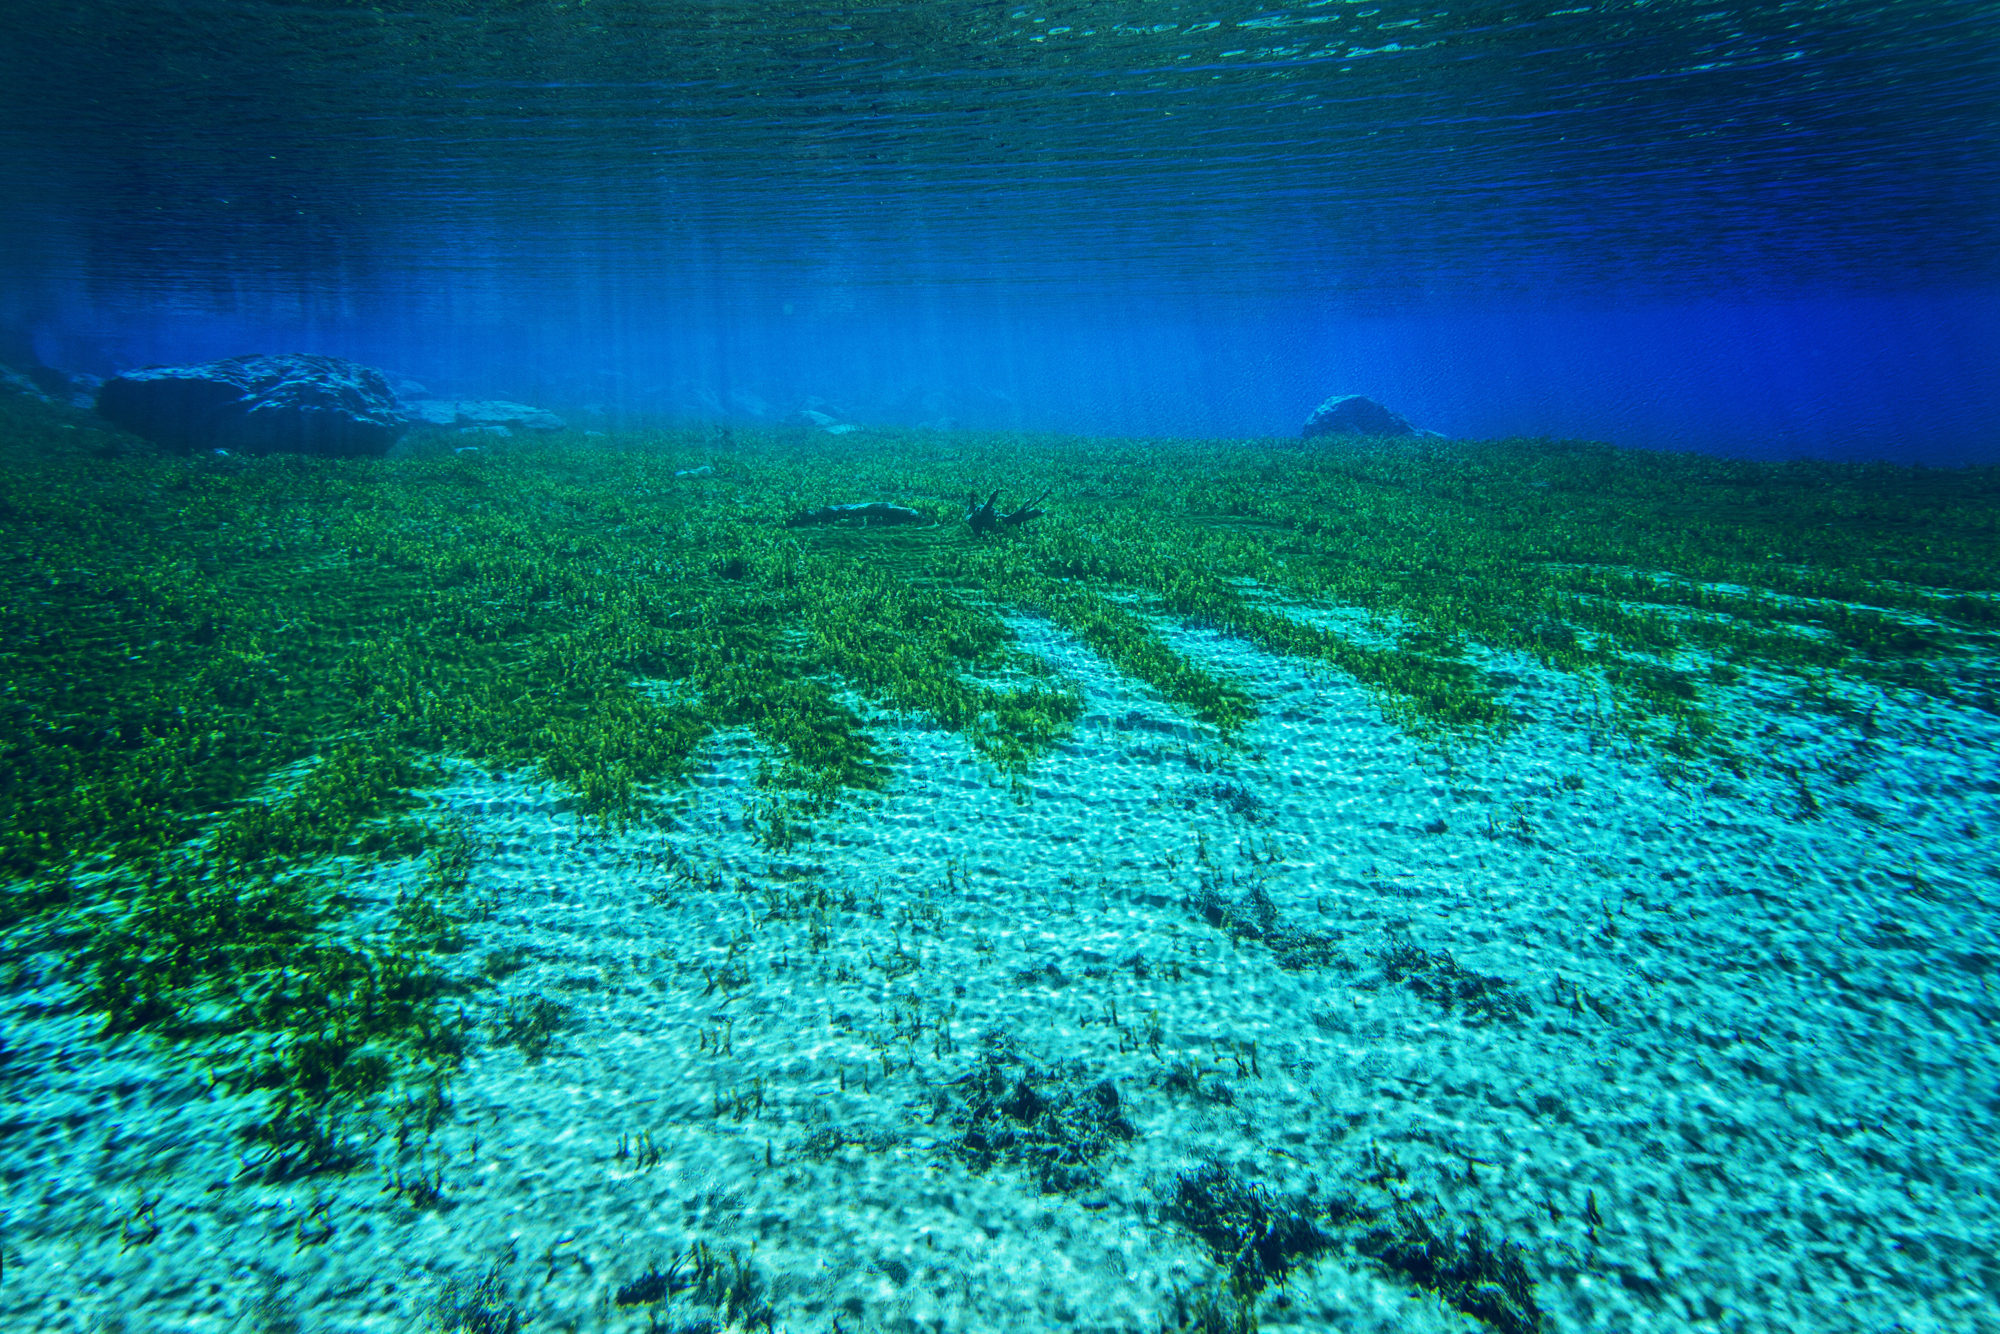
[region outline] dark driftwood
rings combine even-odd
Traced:
[[[785,526],[791,528],[847,522],[857,522],[866,525],[910,524],[923,522],[925,516],[915,510],[883,502],[871,502],[856,504],[830,505],[798,513],[787,520]]]
[[[979,501],[976,491],[970,495],[966,521],[975,534],[986,534],[1003,527],[1017,527],[1046,513],[1036,506],[1048,495],[1047,490],[1034,501],[1022,505],[1008,513],[1001,513],[996,508],[999,492],[997,488],[982,505]]]

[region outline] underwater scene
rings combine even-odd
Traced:
[[[2000,9],[1970,0],[1090,0],[781,5],[750,0],[35,0],[10,7],[0,62],[0,1330],[8,1334],[1249,1334],[1657,1331],[2000,1334],[2000,117]]]

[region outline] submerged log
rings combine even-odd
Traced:
[[[855,504],[829,505],[816,509],[803,511],[786,520],[785,527],[792,528],[850,522],[857,522],[865,526],[922,523],[926,517],[918,511],[884,502],[870,502]]]
[[[1046,513],[1037,506],[1048,496],[1047,490],[1034,501],[1024,504],[1009,512],[1001,513],[996,509],[999,490],[995,489],[982,506],[975,491],[970,495],[966,521],[975,534],[983,535],[1004,527],[1017,527]]]

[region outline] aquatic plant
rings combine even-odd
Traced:
[[[716,1310],[725,1326],[745,1330],[772,1329],[776,1314],[765,1295],[768,1283],[752,1258],[733,1250],[719,1253],[698,1240],[687,1252],[674,1254],[664,1271],[655,1261],[636,1277],[615,1289],[614,1302],[618,1307],[655,1306],[685,1296],[686,1302]],[[688,1331],[719,1329],[715,1322],[702,1318],[669,1326],[660,1326],[656,1313],[648,1328]]]
[[[498,1018],[498,1040],[518,1048],[529,1062],[539,1060],[551,1050],[559,1033],[571,1025],[571,1008],[544,996],[533,996],[504,1006]]]
[[[1205,1243],[1227,1276],[1232,1293],[1253,1300],[1267,1285],[1283,1283],[1295,1267],[1336,1245],[1325,1225],[1347,1216],[1346,1205],[1315,1200],[1310,1193],[1282,1200],[1257,1183],[1245,1181],[1220,1162],[1209,1161],[1177,1177],[1167,1207],[1168,1214]]]
[[[969,1070],[947,1081],[936,1093],[937,1109],[958,1131],[953,1147],[965,1160],[982,1170],[999,1160],[1025,1166],[1043,1192],[1068,1192],[1086,1188],[1098,1182],[1096,1162],[1114,1142],[1132,1138],[1136,1132],[1124,1114],[1121,1095],[1110,1079],[1090,1081],[1079,1067],[1045,1067],[1024,1056],[1010,1040],[996,1036]]]
[[[1515,985],[1502,977],[1472,971],[1459,964],[1448,951],[1430,952],[1405,939],[1391,941],[1389,947],[1376,953],[1384,981],[1401,986],[1449,1013],[1461,1007],[1470,1022],[1515,1021],[1533,1013],[1531,1004]]]
[[[1345,965],[1346,961],[1337,949],[1337,934],[1314,931],[1285,922],[1275,904],[1260,887],[1253,886],[1233,902],[1223,895],[1219,881],[1212,873],[1205,873],[1200,884],[1188,895],[1187,907],[1211,925],[1228,933],[1233,940],[1259,940],[1269,948],[1280,967],[1293,972],[1309,968]]]
[[[1536,1334],[1545,1324],[1521,1247],[1491,1238],[1478,1222],[1460,1230],[1447,1225],[1441,1208],[1425,1209],[1413,1201],[1405,1201],[1375,1221],[1356,1242],[1356,1249],[1453,1306],[1503,1334]]]
[[[1211,768],[1257,719],[1258,702],[1213,647],[1232,638],[1342,674],[1375,693],[1390,720],[1439,744],[1515,724],[1510,655],[1578,678],[1593,727],[1654,749],[1664,763],[1741,769],[1759,761],[1725,706],[1735,692],[1789,690],[1802,704],[1866,726],[1865,692],[1888,687],[1995,712],[2000,473],[1722,461],[1535,440],[1434,446],[1127,442],[877,434],[864,445],[805,434],[740,432],[724,458],[697,436],[657,431],[588,451],[540,446],[385,460],[166,458],[68,408],[0,403],[0,624],[8,689],[0,716],[0,923],[23,948],[60,951],[106,1033],[149,1032],[263,1108],[246,1127],[247,1168],[282,1175],[346,1166],[397,1096],[447,1078],[472,1034],[453,1002],[512,970],[505,958],[459,982],[445,964],[475,938],[477,850],[425,804],[453,765],[521,774],[557,785],[606,823],[648,818],[686,777],[704,738],[742,728],[764,747],[756,832],[773,848],[804,842],[842,801],[890,783],[896,761],[872,730],[885,715],[921,719],[954,734],[1015,787],[1081,715],[1082,694],[1010,628],[1039,617],[1190,720]],[[784,527],[787,516],[876,497],[940,516],[1003,475],[1050,488],[1045,516],[977,535],[963,524]],[[1331,940],[1292,930],[1246,901],[1213,905],[1236,935],[1264,940],[1287,968],[1337,964]],[[523,1012],[517,1036],[531,1050],[555,1028]],[[1259,810],[1228,784],[1215,788],[1246,822]],[[1822,804],[1796,773],[1801,819]],[[680,477],[697,450],[713,472]]]
[[[429,1326],[439,1334],[518,1334],[523,1327],[524,1317],[519,1307],[506,1293],[498,1269],[488,1271],[469,1284],[455,1280],[447,1281],[432,1306]]]

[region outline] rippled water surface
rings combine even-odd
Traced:
[[[842,282],[1167,280],[1238,289],[1300,282],[1386,290],[1607,278],[1682,283],[1714,275],[1991,274],[2000,16],[1982,3],[1352,3],[1145,3],[846,5],[587,3],[195,3],[38,6],[7,43],[4,63],[8,231],[107,281],[173,284],[252,268],[365,287],[427,268],[500,267],[564,280],[790,265]]]
[[[1785,3],[1325,0],[1287,6],[1154,0],[1036,6],[955,0],[889,5],[450,0],[374,5],[316,0],[14,5],[0,63],[0,360],[95,372],[280,349],[348,355],[451,391],[659,418],[739,402],[780,414],[829,399],[858,420],[1133,434],[1289,435],[1327,393],[1366,391],[1447,434],[1576,436],[1655,447],[1965,460],[1991,456],[2000,396],[2000,232],[2000,9],[1970,0]]]

